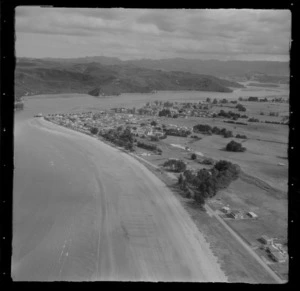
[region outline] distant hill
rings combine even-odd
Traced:
[[[128,65],[151,69],[167,71],[181,71],[199,74],[212,75],[218,77],[248,77],[253,74],[261,74],[275,76],[289,76],[289,62],[261,61],[246,61],[234,60],[230,61],[210,60],[188,59],[179,58],[161,59],[157,60],[149,59],[143,59],[123,61],[115,57],[93,56],[92,57],[74,58],[67,59],[51,58],[43,59],[46,60],[62,63],[99,63],[103,65]]]
[[[253,72],[254,73],[249,73],[245,75],[247,80],[256,81],[260,82],[261,83],[271,83],[284,84],[288,84],[289,82],[289,76],[285,76],[271,75],[264,74]]]
[[[243,86],[238,83],[221,79],[208,75],[198,74],[194,74],[186,72],[173,71],[169,72],[138,67],[124,62],[118,63],[118,59],[100,57],[102,63],[96,62],[94,58],[70,59],[66,60],[56,59],[34,59],[18,58],[15,73],[15,95],[17,99],[22,96],[51,93],[87,93],[91,92],[91,95],[117,95],[121,93],[132,93],[137,92],[144,93],[159,90],[191,90],[200,91],[233,92],[229,87],[234,87],[238,88]],[[114,61],[116,64],[107,64]],[[102,64],[105,59],[106,65]],[[86,62],[87,59],[93,62]]]
[[[170,59],[153,60],[147,59],[135,60],[127,61],[127,63],[137,66],[150,69],[159,69],[167,71],[172,71],[174,70],[183,71],[200,74],[206,74],[213,75],[219,77],[226,77],[245,76],[246,74],[250,74],[254,72],[257,72],[268,75],[289,76],[289,62],[254,61],[231,61],[209,60],[198,60],[188,59],[174,58]]]

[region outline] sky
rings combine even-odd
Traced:
[[[289,10],[221,9],[153,9],[95,8],[90,9],[78,8],[58,8],[19,6],[16,10],[15,28],[16,38],[16,57],[42,58],[46,57],[65,58],[71,58],[91,56],[99,56],[116,57],[122,60],[149,58],[147,59],[177,58],[198,59],[241,60],[289,61],[289,56],[291,29],[291,14]]]

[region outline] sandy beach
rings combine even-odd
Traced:
[[[12,271],[15,280],[63,280],[86,281],[108,280],[143,281],[186,281],[209,282],[223,282],[227,280],[203,235],[199,231],[187,212],[166,185],[161,181],[143,165],[129,155],[94,138],[56,125],[41,119],[31,121],[31,125],[51,136],[58,135],[84,158],[86,165],[82,164],[83,168],[87,167],[90,181],[90,192],[87,199],[83,198],[72,208],[67,205],[63,206],[63,216],[51,214],[51,205],[56,205],[55,196],[47,209],[42,213],[36,214],[37,219],[45,219],[45,215],[49,216],[46,220],[52,219],[52,227],[43,235],[42,239],[36,241],[35,248],[27,252],[20,261],[14,260]],[[73,199],[71,195],[64,199]],[[59,197],[60,202],[65,197]],[[33,229],[27,230],[34,233]]]

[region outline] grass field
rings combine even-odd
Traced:
[[[288,126],[259,123],[252,123],[248,125],[237,125],[224,123],[221,119],[195,118],[184,119],[160,119],[161,123],[192,127],[197,124],[207,124],[232,130],[234,135],[238,134],[245,134],[249,139],[226,138],[216,135],[211,136],[196,134],[202,139],[196,140],[189,138],[170,136],[156,143],[163,151],[162,155],[154,155],[148,156],[144,158],[159,166],[170,157],[184,160],[190,169],[210,168],[190,159],[191,153],[198,152],[215,160],[225,159],[238,164],[247,175],[235,181],[225,190],[219,192],[216,197],[220,199],[222,205],[229,205],[231,209],[247,211],[252,211],[258,215],[258,219],[228,220],[227,223],[251,245],[259,245],[258,239],[263,235],[280,239],[284,244],[287,240],[287,203],[288,161],[287,157],[288,139]],[[251,261],[244,263],[249,259],[218,223],[199,210],[193,203],[184,200],[186,207],[197,223],[199,229],[206,234],[216,254],[224,265],[224,269],[232,282],[257,282],[266,282],[263,273],[258,272],[259,268]],[[224,150],[227,143],[232,140],[241,142],[248,151],[241,153],[234,153]],[[283,279],[287,279],[288,273],[288,263],[271,263],[270,259],[266,258],[273,268]],[[244,106],[251,108],[251,115],[258,117],[261,109],[257,106],[261,104],[247,102]],[[266,103],[266,109],[281,112],[286,108],[287,104],[272,104]],[[191,151],[174,147],[170,144],[175,144],[189,147]],[[211,205],[215,209],[219,209],[220,205]],[[275,120],[281,117],[269,117]],[[146,151],[138,149],[138,153]]]

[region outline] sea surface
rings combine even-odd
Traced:
[[[222,98],[235,99],[241,96],[288,96],[288,91],[284,89],[268,90],[260,87],[258,91],[254,91],[250,93],[241,89],[236,90],[232,93],[198,92],[189,91],[181,92],[159,92],[155,94],[124,94],[120,96],[97,98],[81,94],[39,95],[24,98],[24,110],[15,113],[14,134],[14,164],[15,168],[13,188],[13,248],[12,267],[13,275],[19,280],[36,280],[34,279],[45,280],[57,279],[59,274],[50,274],[46,277],[47,271],[45,265],[28,258],[29,254],[39,246],[40,242],[46,239],[54,225],[63,220],[67,224],[71,213],[75,216],[79,206],[92,200],[95,190],[94,183],[90,177],[91,169],[88,162],[89,157],[77,147],[73,147],[67,136],[45,130],[36,125],[33,116],[41,112],[45,114],[63,112],[73,112],[85,110],[99,110],[118,106],[131,107],[138,107],[151,100],[192,101],[198,101],[208,98]],[[52,240],[49,244],[49,253],[55,246],[56,242]],[[55,228],[61,227],[61,231],[65,232],[63,224]],[[26,266],[21,264],[26,261]]]

